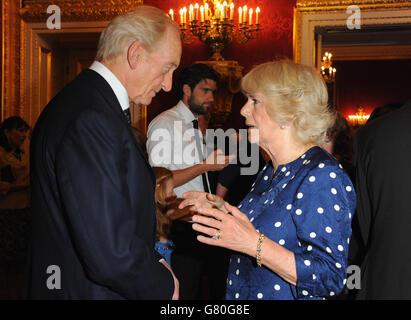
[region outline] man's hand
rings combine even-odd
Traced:
[[[207,159],[200,163],[184,169],[177,170],[173,170],[173,175],[174,187],[178,187],[192,180],[196,177],[206,172],[211,171],[217,171],[221,170],[227,166],[235,157],[235,155],[227,156],[220,150],[216,150],[210,154]]]
[[[179,282],[171,268],[171,266],[164,260],[166,259],[161,259],[159,262],[163,264],[171,273],[173,277],[174,281],[174,288],[175,286],[174,292],[172,298],[172,300],[179,300]]]
[[[202,208],[216,208],[225,212],[227,212],[224,205],[225,202],[223,198],[219,196],[204,192],[196,191],[188,191],[182,195],[184,200],[179,205],[179,210],[189,206],[193,206],[196,210],[200,210]]]
[[[235,155],[226,156],[220,149],[218,149],[214,151],[202,162],[206,165],[206,171],[219,171],[226,167],[235,157]]]

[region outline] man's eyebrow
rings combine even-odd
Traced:
[[[214,89],[207,87],[202,87],[201,89],[205,91],[211,91],[216,92],[217,90],[218,89]]]

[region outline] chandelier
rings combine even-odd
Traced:
[[[246,6],[248,5],[241,6],[236,10],[233,0],[221,2],[216,0],[208,1],[204,0],[204,5],[199,5],[198,3],[192,4],[189,7],[179,8],[179,22],[181,33],[182,41],[187,44],[191,43],[197,38],[208,45],[208,47],[212,50],[213,54],[210,60],[224,60],[221,53],[226,44],[230,43],[234,38],[240,43],[244,43],[251,39],[255,39],[260,29],[259,19],[260,9],[258,6],[255,10]],[[169,14],[170,18],[174,20],[174,11],[170,9]],[[236,20],[235,18],[235,11],[238,12]]]
[[[358,106],[356,114],[351,114],[348,116],[348,120],[351,125],[354,126],[360,126],[365,124],[369,118],[370,116],[370,114],[365,113],[363,108]]]
[[[323,77],[326,82],[333,82],[335,78],[336,68],[333,68],[332,66],[332,62],[331,60],[332,54],[328,52],[325,52],[321,62],[321,73]]]

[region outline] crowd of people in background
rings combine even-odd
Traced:
[[[0,299],[38,298],[43,299],[227,299],[231,300],[286,299],[411,299],[411,252],[408,248],[411,220],[408,197],[411,186],[411,103],[392,103],[375,108],[364,127],[353,128],[343,116],[329,104],[327,88],[320,74],[313,68],[284,59],[257,65],[241,79],[241,89],[247,100],[240,112],[248,129],[247,136],[236,134],[226,138],[238,147],[258,149],[258,173],[242,175],[242,165],[229,151],[221,150],[206,138],[213,121],[211,111],[221,76],[207,64],[196,63],[178,72],[177,85],[181,100],[151,121],[146,135],[130,125],[128,97],[138,104],[149,104],[159,90],[169,91],[172,86],[172,75],[179,65],[181,54],[178,27],[161,10],[148,6],[141,7],[113,20],[101,35],[96,61],[55,97],[44,110],[35,127],[30,152],[21,148],[31,132],[30,126],[19,116],[4,119],[0,129]],[[58,292],[44,287],[46,265],[60,265],[69,274]],[[347,267],[356,264],[361,268],[361,284],[355,291],[347,287]],[[190,163],[178,161],[188,146],[193,146]],[[113,37],[120,31],[128,35],[118,41]],[[25,287],[23,292],[23,270],[26,265]]]

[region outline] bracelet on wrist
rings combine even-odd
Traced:
[[[260,232],[259,237],[257,244],[257,249],[256,258],[257,266],[260,267],[262,266],[261,257],[261,251],[262,243],[265,237],[265,236],[262,232],[261,234]]]

